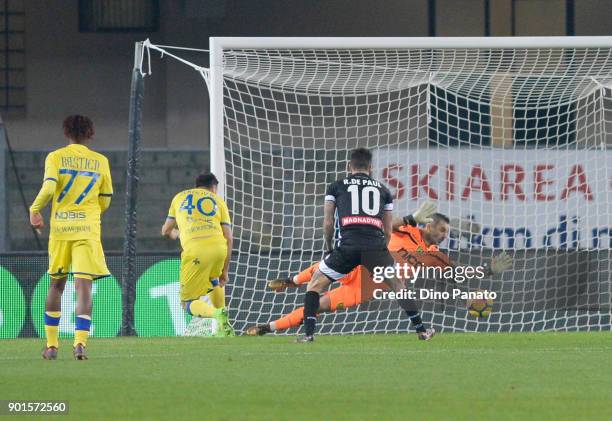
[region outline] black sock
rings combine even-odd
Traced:
[[[412,325],[417,332],[425,332],[426,329],[423,323],[419,312],[417,309],[416,304],[413,300],[407,299],[399,299],[397,301],[400,306],[406,313],[411,321]]]
[[[307,336],[311,336],[314,334],[316,326],[316,314],[319,308],[319,293],[312,291],[308,291],[305,296],[304,305],[304,319],[303,323],[305,328],[305,333]]]
[[[416,313],[418,314],[412,315],[408,314],[412,324],[412,325],[418,333],[419,332],[423,332],[427,331],[422,321],[420,314]]]

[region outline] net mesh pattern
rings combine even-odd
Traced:
[[[611,128],[612,57],[610,48],[535,49],[225,50],[223,55],[224,95],[224,139],[227,195],[234,221],[238,262],[232,267],[233,275],[242,281],[232,289],[230,307],[240,311],[235,325],[240,331],[250,324],[270,321],[302,304],[303,289],[275,295],[264,290],[268,279],[291,276],[323,257],[322,219],[325,186],[346,174],[348,153],[356,147],[368,147],[375,153],[374,177],[388,184],[396,198],[396,215],[411,213],[424,199],[437,200],[440,211],[450,216],[455,225],[449,240],[441,245],[461,264],[479,265],[504,249],[514,257],[513,268],[502,275],[459,286],[467,290],[488,289],[498,292],[493,314],[484,320],[469,316],[464,300],[422,301],[424,319],[443,330],[484,330],[489,331],[575,329],[610,329],[611,289],[609,256],[611,215],[610,175],[607,136]],[[322,332],[343,333],[404,331],[408,324],[394,302],[374,301],[349,310],[322,316]],[[434,280],[421,280],[437,290],[453,287]]]

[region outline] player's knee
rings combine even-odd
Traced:
[[[321,297],[318,311],[319,313],[328,312],[332,310],[332,305],[331,300],[329,296],[325,295],[326,296]]]
[[[403,283],[398,279],[393,277],[394,278],[385,278],[384,283],[392,290],[396,292],[401,291],[405,287]]]
[[[85,292],[87,291],[91,291],[93,282],[91,279],[83,278],[75,278],[75,288],[77,291],[81,291]]]
[[[51,278],[50,289],[52,289],[61,294],[62,294],[65,288],[67,278],[65,277],[61,278]]]
[[[313,277],[313,279],[309,282],[307,287],[307,291],[312,291],[322,293],[329,285],[331,283],[327,277],[320,272],[317,272]]]

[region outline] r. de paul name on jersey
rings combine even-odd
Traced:
[[[347,178],[341,181],[344,183],[342,184],[347,185],[354,185],[367,186],[371,186],[379,188],[383,188],[382,184],[376,180],[375,180],[368,178]]]

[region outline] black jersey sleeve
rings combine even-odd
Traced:
[[[392,211],[393,209],[393,197],[389,189],[383,186],[382,189],[382,195],[383,209],[386,211]]]
[[[329,201],[336,202],[336,200],[338,193],[338,184],[339,183],[336,182],[329,184],[326,190],[325,197],[325,201]]]

